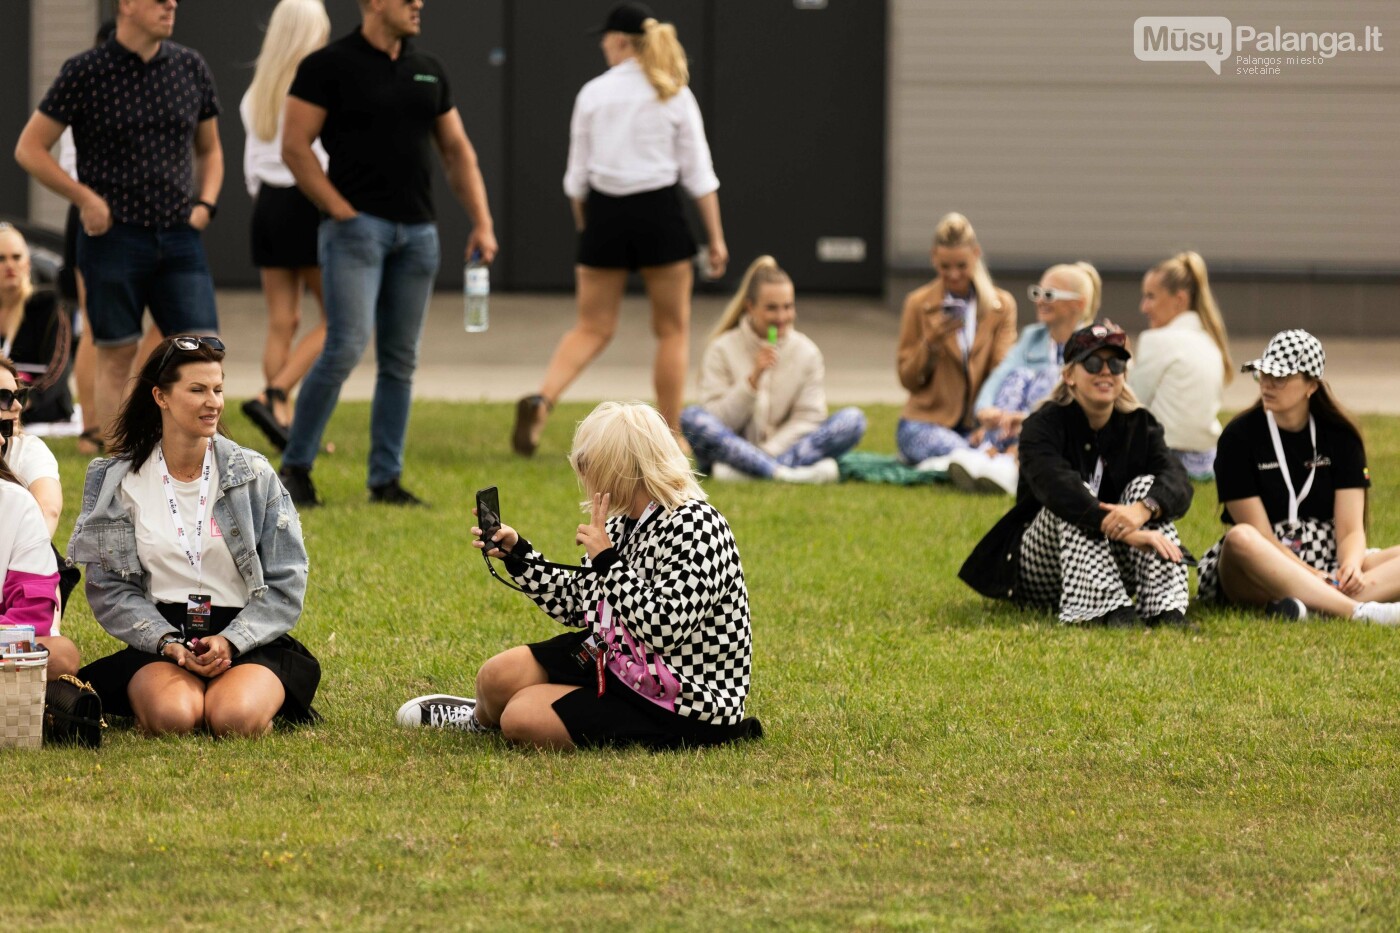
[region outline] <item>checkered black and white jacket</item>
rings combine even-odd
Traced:
[[[747,592],[736,544],[726,519],[708,502],[692,499],[670,512],[658,510],[640,527],[625,517],[610,518],[605,527],[615,547],[598,555],[594,573],[575,573],[506,559],[507,568],[525,592],[545,611],[563,624],[598,631],[597,605],[601,598],[612,608],[615,622],[620,622],[648,653],[656,653],[681,682],[676,713],[716,725],[734,725],[743,719],[751,672],[751,627]],[[543,559],[533,548],[526,556]]]

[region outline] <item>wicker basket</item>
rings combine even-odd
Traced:
[[[17,747],[36,748],[41,747],[48,653],[41,652],[0,655],[0,747]]]

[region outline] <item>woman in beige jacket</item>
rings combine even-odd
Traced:
[[[904,461],[930,469],[944,469],[947,464],[926,462],[969,447],[966,437],[976,428],[974,401],[984,381],[1003,359],[1016,341],[1016,303],[1009,293],[994,286],[982,258],[982,251],[967,217],[950,212],[937,225],[931,259],[939,277],[908,295],[903,309],[897,356],[898,379],[910,393],[897,425],[897,444]]]
[[[833,482],[840,478],[834,458],[854,447],[864,434],[867,421],[859,408],[846,408],[828,417],[824,386],[824,361],[815,343],[795,329],[795,295],[792,280],[769,255],[754,261],[716,328],[702,360],[701,405],[685,408],[680,423],[701,468],[720,481],[759,478],[808,483]]]

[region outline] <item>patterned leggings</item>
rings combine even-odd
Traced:
[[[715,462],[721,462],[754,476],[771,479],[777,466],[797,467],[810,465],[825,458],[838,456],[857,446],[866,429],[866,417],[859,408],[851,407],[840,410],[775,458],[735,433],[717,417],[700,406],[689,406],[683,410],[681,417],[682,432],[691,446],[701,471],[706,473]]]
[[[955,450],[971,448],[965,437],[954,429],[931,423],[901,418],[897,427],[897,445],[901,456],[907,463],[916,464],[931,457],[944,456]]]
[[[1072,623],[1095,619],[1121,607],[1132,605],[1132,596],[1138,596],[1138,613],[1148,619],[1170,610],[1186,611],[1189,597],[1187,565],[1174,563],[1096,534],[1092,535],[1054,515],[1049,509],[1041,509],[1022,537],[1016,599],[1027,604],[1058,609],[1060,622]],[[1142,500],[1150,490],[1154,477],[1148,474],[1131,480],[1120,501],[1124,504]],[[1149,523],[1145,528],[1160,531],[1175,543],[1181,544],[1173,522]]]

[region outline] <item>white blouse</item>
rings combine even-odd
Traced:
[[[244,93],[239,110],[245,134],[244,171],[246,187],[250,196],[255,198],[262,184],[278,188],[287,188],[295,186],[295,177],[282,160],[283,126],[285,118],[285,105],[279,119],[277,133],[271,141],[260,139],[253,128],[252,107],[250,93]],[[328,168],[329,157],[319,139],[313,140],[312,149],[324,171]]]
[[[590,188],[617,197],[664,189],[679,182],[692,198],[699,198],[719,188],[697,101],[688,87],[662,103],[636,60],[629,58],[585,84],[577,96],[571,124],[570,148],[564,182],[565,195],[573,199],[584,200]]]
[[[1184,311],[1164,327],[1147,330],[1139,335],[1128,374],[1128,384],[1140,402],[1162,423],[1168,448],[1183,451],[1214,450],[1221,428],[1218,418],[1224,391],[1224,363],[1220,350],[1204,328],[1196,311]]]

